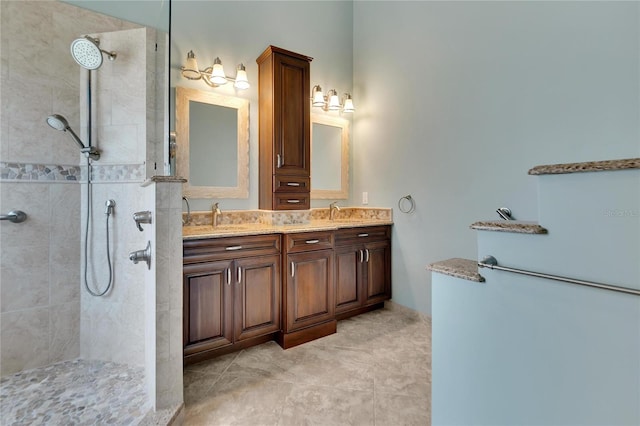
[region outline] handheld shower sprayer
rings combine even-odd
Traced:
[[[101,157],[98,151],[95,147],[88,146],[90,147],[85,146],[85,145],[71,128],[67,120],[62,116],[58,114],[53,114],[47,118],[47,124],[51,127],[57,130],[61,131],[68,132],[80,148],[80,151],[93,160],[97,160]]]

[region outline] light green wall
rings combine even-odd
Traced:
[[[354,2],[354,86],[359,105],[354,125],[354,195],[368,190],[370,205],[395,207],[400,196],[411,194],[418,205],[414,214],[406,215],[394,210],[393,257],[393,300],[427,314],[431,313],[431,273],[424,268],[428,263],[453,257],[476,258],[476,233],[468,228],[476,220],[497,219],[496,208],[509,206],[517,219],[538,220],[536,180],[526,173],[533,165],[635,157],[640,156],[639,87],[639,2]]]

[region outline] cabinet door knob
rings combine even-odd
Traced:
[[[295,266],[294,262],[291,262],[291,276],[292,278],[295,277]]]
[[[231,268],[227,268],[226,272],[227,276],[227,285],[230,285],[231,283]]]
[[[242,280],[242,268],[239,266],[238,265],[237,272],[237,283],[240,284]]]
[[[282,165],[281,155],[279,154],[277,154],[277,161],[276,166],[277,168],[281,168],[283,164]]]
[[[369,262],[369,250],[367,249],[365,249],[366,256],[366,260],[364,261]]]
[[[360,258],[360,263],[362,263],[364,259],[363,256],[363,250],[361,250],[363,249],[359,250]]]

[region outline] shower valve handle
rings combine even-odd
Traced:
[[[152,222],[152,215],[151,211],[139,211],[141,212],[136,212],[133,214],[133,218],[139,231],[144,231],[140,224],[151,224]]]
[[[149,240],[146,249],[134,251],[129,253],[129,258],[135,265],[140,261],[146,262],[148,269],[150,269],[151,263],[151,247]]]

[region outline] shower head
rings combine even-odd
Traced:
[[[70,48],[72,56],[79,65],[89,70],[96,70],[102,65],[103,59],[103,53],[107,55],[109,59],[113,61],[116,57],[116,53],[102,50],[99,46],[99,40],[88,36],[84,36],[73,41]]]
[[[48,117],[47,118],[47,124],[53,128],[57,130],[67,131],[65,130],[68,128],[70,128],[68,123],[66,119],[62,116],[57,114],[54,114]]]
[[[94,147],[88,146],[90,147],[85,146],[85,145],[71,128],[66,118],[58,114],[54,114],[47,117],[47,124],[51,127],[57,130],[61,131],[68,132],[80,148],[81,152],[91,159],[98,160],[100,155],[98,151]]]

